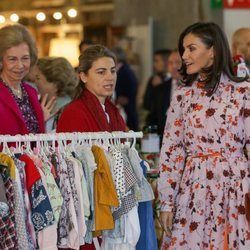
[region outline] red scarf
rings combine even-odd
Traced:
[[[106,131],[110,132],[115,131],[124,131],[126,130],[126,126],[124,121],[115,105],[107,98],[106,99],[104,104],[106,113],[108,113],[110,120],[110,122],[108,123],[106,115],[102,107],[100,102],[97,98],[96,96],[86,89],[84,89],[82,94],[81,99],[84,103],[84,104],[88,109],[89,111],[93,116],[101,132],[102,131]]]

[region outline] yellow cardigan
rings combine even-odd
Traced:
[[[97,162],[97,168],[94,173],[94,191],[95,213],[95,231],[109,229],[114,229],[114,222],[111,210],[111,206],[118,207],[119,203],[117,194],[108,162],[105,155],[104,151],[99,147],[94,145],[92,149],[95,159],[96,164]]]

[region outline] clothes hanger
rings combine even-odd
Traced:
[[[7,137],[3,137],[2,140],[3,140],[2,145],[2,152],[10,156],[12,156],[12,151],[11,153],[10,149],[8,145],[8,141],[7,143],[9,136],[5,136]]]

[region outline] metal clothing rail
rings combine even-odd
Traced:
[[[0,143],[9,142],[25,142],[46,141],[63,141],[84,140],[89,140],[110,139],[129,139],[142,138],[144,133],[140,132],[128,131],[130,132],[84,132],[62,133],[56,133],[38,134],[16,135],[13,136],[9,135],[0,135]]]

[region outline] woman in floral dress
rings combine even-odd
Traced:
[[[197,250],[204,249],[222,249],[226,246],[230,249],[246,250],[250,248],[250,228],[247,221],[245,211],[245,196],[250,190],[250,172],[248,160],[244,154],[244,147],[249,153],[250,133],[250,83],[244,79],[234,76],[228,41],[219,26],[213,23],[196,23],[186,28],[180,36],[179,41],[179,52],[183,60],[180,72],[182,74],[184,86],[175,92],[168,112],[160,158],[160,177],[158,183],[158,189],[161,202],[161,213],[160,218],[164,229],[169,238],[164,244],[163,249]]]

